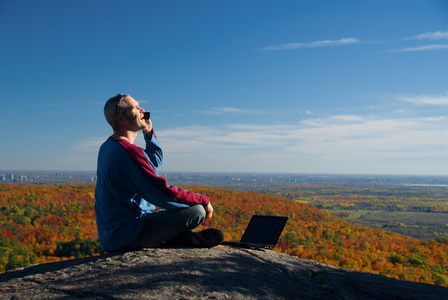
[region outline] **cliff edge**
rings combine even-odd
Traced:
[[[448,288],[393,279],[378,275],[336,268],[326,265],[271,251],[260,251],[219,246],[211,249],[161,248],[123,253],[37,265],[6,272],[0,274],[0,299],[67,299],[76,298],[99,299],[388,299],[448,299]]]

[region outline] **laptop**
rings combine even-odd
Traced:
[[[224,241],[221,245],[228,245],[238,247],[256,249],[273,249],[275,246],[286,224],[288,217],[272,216],[253,215],[249,223],[246,228],[244,233],[240,241]]]

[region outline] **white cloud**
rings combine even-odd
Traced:
[[[354,38],[342,38],[338,40],[329,40],[319,41],[304,43],[289,43],[281,45],[271,46],[266,47],[261,50],[268,51],[291,50],[295,49],[304,48],[310,48],[327,47],[345,45],[355,44],[360,42],[358,39]]]
[[[448,39],[448,31],[438,31],[436,32],[429,32],[406,38],[408,40],[433,40]]]
[[[77,152],[98,152],[99,149],[102,144],[108,138],[106,137],[92,137],[79,143],[74,146],[74,150]]]
[[[230,113],[249,114],[258,114],[263,112],[256,110],[243,109],[227,107],[223,107],[221,108],[213,108],[209,110],[204,110],[203,113],[206,114],[219,114]]]
[[[444,94],[446,95],[421,95],[413,97],[406,96],[402,96],[399,98],[401,101],[411,103],[417,105],[422,105],[443,106],[448,106],[448,93]]]
[[[446,156],[448,149],[448,119],[442,116],[427,118],[401,118],[397,119],[361,116],[362,115],[337,115],[324,118],[309,118],[298,124],[280,125],[273,124],[265,125],[247,125],[235,124],[222,127],[205,127],[193,126],[182,128],[175,128],[158,132],[167,158],[166,168],[177,171],[180,165],[193,168],[191,171],[209,171],[218,170],[227,171],[280,172],[354,172],[373,173],[378,172],[399,174],[404,172],[410,174],[418,174],[426,166],[428,174],[445,174],[448,166]],[[421,162],[433,159],[436,163],[426,165]]]
[[[433,50],[448,49],[448,45],[438,44],[434,45],[428,45],[413,47],[409,47],[396,50],[393,52],[407,52],[422,51]]]
[[[356,115],[336,115],[329,118],[331,119],[339,121],[344,121],[348,122],[353,121],[358,121],[358,122],[363,120],[363,117]]]

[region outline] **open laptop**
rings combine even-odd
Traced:
[[[288,217],[270,216],[253,215],[240,241],[224,241],[221,245],[228,245],[238,247],[257,249],[270,249],[274,248],[279,238],[288,219]]]

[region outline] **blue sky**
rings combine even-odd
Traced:
[[[25,170],[95,170],[98,147],[112,133],[103,116],[103,107],[106,100],[118,93],[128,93],[150,112],[156,132],[164,150],[165,158],[161,171],[238,172],[448,175],[448,2],[415,0],[355,1],[186,1],[44,1],[22,1],[2,0],[0,4],[0,84],[1,92],[0,169]],[[142,145],[141,133],[135,143]]]

